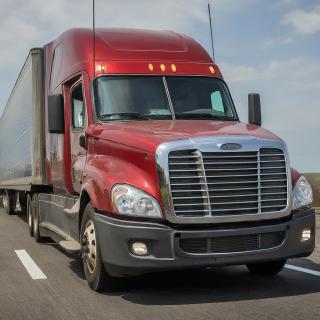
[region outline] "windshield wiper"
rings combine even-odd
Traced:
[[[209,119],[227,121],[236,121],[237,119],[231,117],[225,116],[211,115],[213,114],[207,113],[175,113],[176,119]]]
[[[126,118],[130,119],[149,120],[149,118],[137,112],[122,112],[124,113],[119,113],[105,114],[99,115],[99,118],[102,120],[112,120]]]

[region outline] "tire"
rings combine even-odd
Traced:
[[[30,195],[28,193],[27,200],[27,219],[29,231],[30,236],[32,237],[34,236],[33,221],[32,199]]]
[[[2,197],[3,202],[3,206],[5,211],[8,215],[12,215],[15,213],[16,201],[16,195],[14,191],[11,191],[5,190]]]
[[[113,290],[118,287],[118,283],[117,279],[110,276],[105,269],[104,265],[102,261],[98,239],[96,235],[96,231],[94,219],[94,211],[90,201],[85,208],[81,224],[80,239],[82,248],[81,253],[83,264],[84,271],[87,282],[89,286],[93,291],[100,292],[104,290]]]
[[[281,272],[286,264],[286,260],[281,260],[277,261],[272,261],[264,263],[251,264],[247,264],[247,267],[252,274],[264,276],[274,276]]]
[[[25,214],[27,211],[27,195],[26,193],[22,191],[23,192],[19,192],[19,199],[21,210],[21,214]]]
[[[33,223],[33,235],[35,239],[35,241],[39,243],[43,241],[43,238],[41,237],[39,225],[40,221],[39,204],[38,198],[38,194],[33,194],[32,199],[32,206],[31,204]]]

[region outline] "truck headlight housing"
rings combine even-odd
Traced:
[[[115,213],[131,216],[143,217],[158,218],[162,218],[160,206],[157,201],[153,197],[139,189],[129,185],[117,185],[113,187],[111,194],[112,202],[113,209]]]
[[[293,192],[292,202],[293,200],[292,208],[293,210],[301,208],[307,206],[311,205],[313,201],[313,195],[312,188],[310,184],[307,179],[303,176],[301,176],[296,183]]]

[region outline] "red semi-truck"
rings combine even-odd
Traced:
[[[257,274],[271,275],[280,272],[288,258],[307,256],[313,252],[315,237],[315,213],[311,206],[312,192],[308,180],[290,167],[287,145],[280,138],[261,127],[260,97],[256,94],[249,94],[249,124],[240,122],[229,91],[218,67],[203,48],[192,38],[172,32],[122,29],[97,29],[93,48],[93,32],[88,29],[72,29],[64,33],[56,40],[40,48],[32,49],[16,83],[0,121],[0,186],[5,211],[9,214],[15,213],[17,202],[27,213],[30,234],[38,241],[49,236],[67,250],[81,252],[86,277],[90,287],[98,292],[105,284],[112,286],[117,278],[162,270],[196,268],[220,265],[247,265],[250,271]]]

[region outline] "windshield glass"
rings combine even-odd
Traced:
[[[222,80],[215,78],[183,76],[170,76],[166,77],[156,76],[103,76],[98,78],[94,82],[94,92],[96,111],[97,116],[101,121],[139,119],[143,120],[150,119],[195,119],[238,120],[229,92],[225,84]]]

